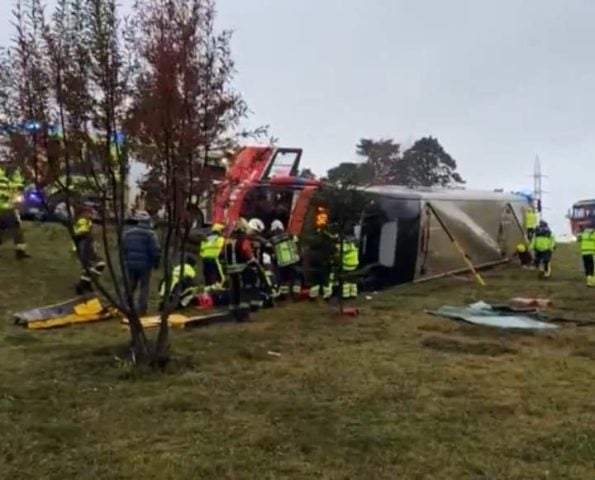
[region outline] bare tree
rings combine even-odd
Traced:
[[[160,185],[165,208],[164,222],[166,234],[163,239],[165,291],[171,291],[171,260],[170,251],[175,250],[183,263],[185,257],[192,220],[189,216],[200,207],[201,200],[208,196],[212,181],[207,162],[214,152],[227,150],[243,132],[238,131],[239,123],[248,113],[247,107],[241,96],[230,87],[235,71],[230,49],[231,32],[217,32],[214,25],[215,9],[213,0],[138,0],[134,7],[134,24],[128,41],[134,46],[130,50],[136,52],[132,104],[126,125],[134,155],[149,167],[153,186]],[[168,331],[167,317],[178,300],[166,294],[165,301],[157,345],[158,355],[167,357]]]

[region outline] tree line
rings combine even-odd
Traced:
[[[455,160],[442,146],[436,138],[429,136],[416,140],[412,146],[404,150],[400,144],[391,139],[383,139],[375,140],[368,138],[361,139],[356,147],[356,154],[361,158],[361,162],[344,162],[329,170],[324,179],[333,184],[348,184],[361,186],[370,185],[384,185],[391,184],[412,187],[454,187],[466,184],[457,170],[457,164]],[[314,173],[308,169],[301,171],[301,176],[308,178],[315,178]]]

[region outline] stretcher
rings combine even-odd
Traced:
[[[212,314],[189,317],[185,315],[177,314],[171,314],[168,318],[169,326],[174,329],[183,329],[200,328],[212,325],[233,321],[233,317],[227,312],[217,312]],[[158,328],[161,322],[161,317],[158,315],[143,317],[140,320],[143,328]],[[128,319],[122,318],[120,322],[128,328]]]
[[[94,297],[78,297],[73,299],[57,304],[21,312],[14,314],[15,323],[29,329],[36,330],[58,328],[73,325],[90,323],[108,320],[115,317],[116,311],[112,308],[104,307],[98,298]]]

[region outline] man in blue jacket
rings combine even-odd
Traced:
[[[128,227],[124,232],[123,241],[124,256],[133,299],[139,286],[140,290],[137,306],[139,315],[146,315],[148,308],[148,304],[152,269],[158,269],[160,261],[160,248],[155,234],[152,228],[150,217],[144,213],[137,213],[135,216],[127,221]]]

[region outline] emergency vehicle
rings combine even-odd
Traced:
[[[595,199],[589,199],[587,200],[582,200],[575,203],[572,207],[567,216],[569,220],[572,233],[575,237],[580,232],[582,228],[590,227],[595,224]]]

